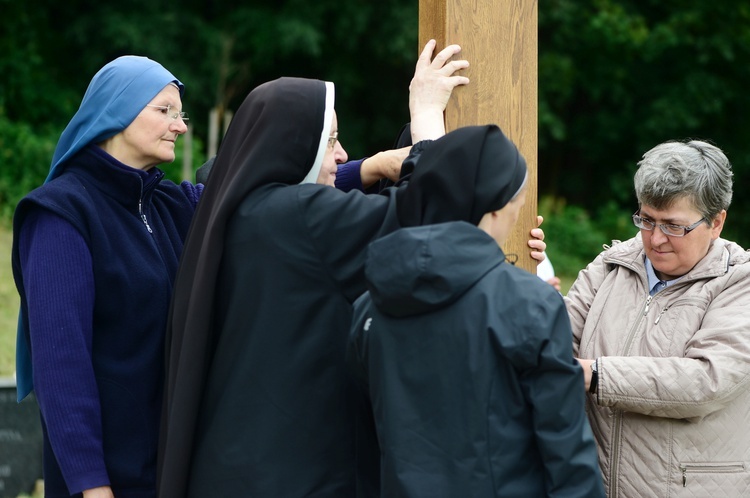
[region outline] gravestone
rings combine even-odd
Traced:
[[[43,445],[38,406],[33,394],[29,396],[19,404],[16,400],[16,387],[15,380],[11,378],[0,378],[0,498],[15,498],[20,494],[30,494],[33,490],[37,480],[42,478],[42,452]]]

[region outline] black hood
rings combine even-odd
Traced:
[[[461,127],[432,142],[422,153],[411,177],[408,188],[396,191],[399,221],[403,227],[410,227],[454,221],[465,221],[477,226],[485,213],[501,209],[514,197],[525,182],[527,171],[526,163],[516,147],[496,125]]]
[[[396,317],[416,315],[444,307],[454,302],[491,269],[504,262],[504,254],[495,241],[482,230],[466,222],[450,222],[434,225],[401,229],[372,243],[368,249],[365,271],[373,303],[384,314]]]

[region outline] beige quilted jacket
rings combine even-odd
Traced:
[[[750,255],[737,244],[721,239],[714,241],[708,253],[682,280],[649,298],[641,235],[605,250],[579,276],[565,299],[574,331],[574,353],[581,358],[600,358],[598,395],[587,397],[587,410],[598,444],[600,464],[608,497],[643,498],[703,497],[720,498],[750,497]]]

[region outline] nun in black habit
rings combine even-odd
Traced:
[[[344,362],[353,301],[365,291],[364,250],[371,241],[400,227],[394,189],[378,195],[339,191],[328,186],[299,183],[313,180],[332,162],[330,144],[336,131],[332,83],[283,77],[255,88],[238,110],[221,145],[186,242],[176,280],[167,338],[167,381],[159,466],[159,497],[355,497],[353,384]]]
[[[585,395],[582,369],[573,357],[571,328],[563,300],[553,287],[527,272],[506,263],[501,247],[515,224],[525,196],[526,166],[523,157],[495,125],[460,128],[431,143],[425,150],[407,188],[397,193],[399,220],[404,227],[373,242],[368,248],[365,269],[369,292],[357,299],[347,354],[350,363],[370,401],[375,430],[356,444],[360,461],[369,458],[373,468],[380,464],[380,490],[383,497],[532,497],[555,496],[599,498],[604,496],[595,443],[585,412]],[[372,476],[372,469],[364,467],[361,476]]]
[[[176,280],[169,326],[165,417],[160,464],[160,496],[349,496],[351,449],[346,447],[346,425],[349,414],[345,398],[344,349],[353,300],[363,291],[362,250],[376,235],[397,224],[388,195],[366,196],[358,191],[346,194],[327,186],[313,184],[322,168],[335,163],[336,131],[333,83],[283,77],[255,88],[237,111],[215,161],[209,183],[195,214]]]

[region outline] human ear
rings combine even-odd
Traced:
[[[712,240],[717,239],[720,235],[724,225],[726,218],[727,214],[727,210],[722,210],[711,222],[711,232]]]

